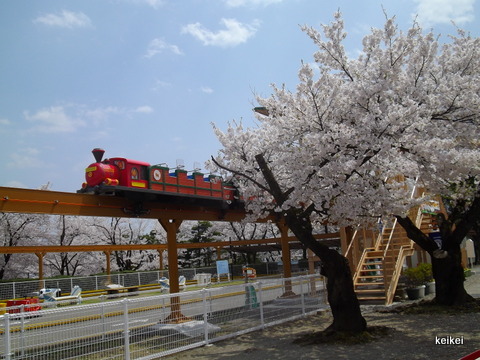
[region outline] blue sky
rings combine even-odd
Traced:
[[[348,34],[348,50],[354,55],[361,47],[361,40],[371,27],[381,27],[385,19],[382,8],[390,15],[395,15],[402,30],[409,28],[416,13],[423,26],[445,36],[456,31],[450,21],[478,36],[479,31],[479,4],[474,0],[362,0],[111,0],[8,0],[0,2],[0,137],[0,185],[35,189],[49,182],[52,190],[75,192],[84,180],[84,168],[94,161],[90,151],[96,147],[105,148],[107,157],[123,156],[152,163],[166,163],[173,168],[181,158],[187,169],[193,169],[196,162],[202,164],[218,151],[220,146],[212,131],[211,122],[224,129],[228,121],[241,119],[248,125],[254,122],[253,109],[255,94],[269,96],[271,83],[284,84],[294,90],[300,61],[310,62],[315,48],[310,40],[298,27],[304,24],[315,26],[332,21],[334,12],[339,9],[343,13]]]

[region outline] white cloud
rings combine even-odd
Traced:
[[[82,12],[75,12],[64,10],[58,14],[53,14],[53,13],[40,16],[33,21],[36,23],[40,23],[49,26],[55,27],[70,28],[70,29],[74,28],[89,27],[92,25],[89,17]]]
[[[252,24],[244,24],[234,19],[228,19],[222,18],[220,22],[224,25],[226,29],[215,32],[207,29],[200,23],[189,24],[182,29],[182,33],[187,33],[193,36],[199,40],[205,45],[225,47],[235,46],[245,42],[256,33],[258,25],[258,21],[256,21]]]
[[[147,114],[155,112],[153,111],[155,110],[151,107],[146,105],[145,106],[141,106],[136,108],[135,111],[137,113],[142,113]]]
[[[165,1],[161,0],[141,0],[139,1],[143,1],[148,5],[156,9],[164,5],[165,3]]]
[[[41,109],[32,115],[27,111],[24,112],[25,118],[29,121],[36,124],[33,128],[34,131],[45,133],[65,133],[77,131],[77,128],[86,125],[83,121],[74,118],[66,114],[65,109],[61,106],[53,106],[53,107]]]
[[[45,163],[39,158],[40,152],[38,149],[26,147],[22,147],[19,151],[15,152],[10,155],[10,160],[7,165],[8,167],[19,168],[35,168],[44,167]]]
[[[162,0],[126,0],[128,1],[137,4],[144,4],[150,6],[155,9],[157,9],[164,5],[166,1]]]
[[[205,93],[210,94],[214,92],[214,90],[209,87],[201,87],[201,91]]]
[[[114,106],[92,107],[85,105],[72,103],[62,106],[54,106],[43,108],[32,114],[28,111],[24,111],[24,118],[33,124],[30,131],[40,133],[74,133],[80,128],[88,126],[96,128],[96,132],[101,131],[97,129],[104,129],[108,126],[111,119],[115,118],[115,122],[132,118],[137,114],[149,114],[155,112],[151,106],[143,105],[136,107],[118,107]]]
[[[162,89],[170,87],[172,84],[169,82],[168,82],[161,80],[156,80],[155,84],[152,89],[154,91],[160,91]]]
[[[85,117],[86,118],[93,120],[95,125],[99,125],[104,121],[108,119],[111,114],[113,114],[118,115],[123,113],[123,110],[113,106],[102,107],[91,109],[84,109],[85,107],[84,106],[80,106],[81,110]]]
[[[282,2],[284,0],[225,0],[226,5],[230,7],[252,6],[256,7],[257,6],[267,6],[273,4]]]
[[[156,38],[151,41],[148,47],[147,52],[145,56],[146,58],[150,58],[156,55],[165,51],[169,51],[172,52],[177,55],[183,55],[182,51],[175,45],[169,44],[162,39]]]
[[[4,126],[5,124],[5,126],[10,124],[10,121],[8,119],[4,118],[0,118],[0,126]]]
[[[418,4],[414,17],[418,16],[417,20],[425,27],[431,26],[434,24],[438,24],[454,22],[458,25],[473,21],[474,19],[474,6],[475,0],[415,0]]]
[[[5,184],[6,187],[21,188],[27,188],[27,185],[19,181],[17,181],[13,180],[15,181],[10,181]]]

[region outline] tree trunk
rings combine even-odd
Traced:
[[[408,237],[428,252],[431,257],[433,274],[435,280],[436,292],[435,300],[438,304],[447,306],[464,304],[473,298],[466,292],[464,286],[464,276],[463,267],[461,261],[461,253],[459,235],[449,229],[442,230],[442,245],[441,250],[436,243],[425,234],[407,217],[401,217],[397,216],[398,223],[406,230]]]
[[[334,318],[333,323],[328,328],[334,331],[343,331],[360,332],[366,330],[366,321],[362,316],[358,300],[354,291],[352,276],[347,259],[339,254],[335,251],[329,249],[329,255],[327,261],[322,260],[322,263],[325,263],[322,270],[323,275],[327,277],[327,283],[328,299],[332,312]]]
[[[304,245],[309,248],[319,257],[322,262],[322,274],[327,277],[327,286],[328,298],[334,320],[327,330],[345,332],[361,332],[366,330],[366,321],[361,314],[359,302],[354,291],[353,280],[351,272],[348,264],[348,260],[337,252],[322,244],[314,238],[312,224],[310,219],[310,215],[313,209],[313,203],[312,206],[305,210],[290,208],[284,213],[284,218],[287,226]],[[273,195],[278,206],[282,205],[288,196],[288,190],[284,193],[280,187],[262,154],[254,156],[269,187],[269,191]]]
[[[4,278],[5,274],[5,271],[12,256],[12,254],[3,254],[3,264],[0,268],[0,280]]]
[[[432,255],[432,264],[433,274],[436,285],[436,294],[435,301],[440,305],[444,305],[448,306],[455,305],[462,305],[473,299],[466,291],[464,287],[464,272],[461,260],[461,250],[459,245],[454,244],[449,246],[446,250],[449,255],[444,258],[436,258]]]
[[[313,237],[311,225],[310,221],[303,216],[299,216],[291,210],[287,212],[286,223],[295,235],[302,243],[313,251],[320,259],[322,263],[322,273],[327,279],[327,288],[328,300],[333,316],[333,323],[329,326],[327,330],[345,332],[360,332],[366,330],[366,321],[362,316],[358,300],[354,291],[353,280],[349,265],[347,259],[336,251],[320,243]]]

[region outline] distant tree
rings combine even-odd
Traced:
[[[92,225],[98,232],[98,239],[105,244],[117,245],[126,244],[144,244],[146,239],[145,236],[145,229],[147,225],[146,221],[135,219],[113,218],[95,218]],[[155,268],[154,260],[158,257],[153,250],[131,250],[127,251],[114,251],[113,254],[117,271],[127,271],[144,269]]]
[[[33,245],[36,240],[43,235],[43,224],[42,220],[44,217],[40,215],[32,214],[0,213],[0,242],[1,246],[8,246]],[[21,255],[17,254],[1,254],[0,259],[0,279],[6,278],[8,272],[8,278],[12,278],[24,276],[32,272],[37,272],[38,266],[28,268],[24,263],[18,267],[13,263],[13,259],[20,260]],[[17,261],[17,264],[22,262]]]
[[[183,223],[178,237],[180,242],[195,243],[205,243],[209,242],[220,241],[223,237],[221,232],[217,231],[216,227],[210,221],[200,221],[196,222],[187,222]],[[183,267],[193,267],[212,266],[214,259],[216,259],[216,255],[215,250],[210,247],[204,247],[200,248],[188,249],[179,252],[179,264]]]
[[[153,229],[152,229],[146,234],[139,236],[142,243],[155,245],[156,244],[166,244],[166,234],[164,230],[158,227]],[[148,264],[153,265],[148,267],[153,269],[157,267],[159,256],[158,252],[150,251],[146,252]],[[155,224],[159,224],[155,222]]]
[[[46,219],[49,223],[50,230],[45,234],[48,245],[57,245],[64,246],[93,244],[94,242],[92,231],[85,219],[80,217],[60,215],[61,216],[51,216]],[[100,267],[98,263],[98,256],[89,252],[70,252],[66,251],[61,253],[51,253],[46,256],[44,260],[45,264],[60,275],[74,276],[81,274],[89,274],[97,272]]]
[[[236,176],[236,181],[245,199],[249,199],[246,208],[258,217],[274,212],[283,217],[293,233],[322,260],[323,270],[328,279],[328,296],[334,319],[331,330],[363,331],[366,327],[354,292],[351,274],[345,258],[315,240],[312,235],[315,222],[343,225],[373,223],[382,216],[389,217],[395,216],[411,238],[431,255],[437,287],[437,302],[445,305],[465,302],[468,298],[463,286],[463,272],[460,261],[460,243],[480,213],[479,162],[480,40],[458,29],[458,35],[442,46],[435,34],[425,33],[416,22],[406,33],[400,32],[393,18],[387,18],[383,29],[374,29],[363,39],[363,50],[356,59],[350,59],[343,44],[346,35],[341,14],[337,13],[333,22],[323,26],[323,35],[311,26],[302,28],[319,48],[314,55],[315,66],[303,62],[299,72],[299,83],[294,93],[284,87],[273,86],[273,95],[268,98],[257,98],[264,115],[257,114],[258,128],[244,129],[241,124],[230,125],[226,133],[214,128],[224,148],[214,162]],[[411,179],[415,179],[432,194],[450,198],[450,218],[439,218],[443,242],[441,249],[415,226],[405,214],[420,201],[409,199],[406,189]],[[403,180],[391,181],[398,175],[404,175]]]
[[[242,223],[224,223],[222,232],[226,239],[224,240],[248,240],[272,238],[279,238],[279,231],[276,225],[272,223]],[[264,262],[281,260],[280,251],[264,251],[258,252],[256,244],[244,246],[245,251],[240,253],[240,257],[237,256],[235,250],[232,252],[233,262],[239,264],[253,264],[257,262],[257,259]]]

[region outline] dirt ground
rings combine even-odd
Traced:
[[[472,313],[440,314],[410,314],[390,312],[384,312],[385,307],[371,306],[362,306],[362,312],[369,326],[381,326],[389,328],[387,333],[367,343],[355,344],[324,344],[302,345],[293,341],[307,335],[324,329],[333,321],[329,311],[253,332],[244,335],[166,357],[169,360],[209,360],[213,359],[264,360],[342,359],[369,360],[373,359],[406,360],[428,359],[443,360],[455,360],[480,349],[480,312]],[[477,293],[469,292],[477,298],[480,287],[480,273],[468,282]],[[448,342],[450,337],[459,339],[463,343],[458,345],[438,344],[445,336]]]
[[[410,360],[417,359],[456,360],[480,348],[480,313],[475,313],[448,315],[439,315],[383,313],[364,310],[364,314],[369,326],[385,326],[390,329],[385,336],[365,344],[327,344],[301,345],[294,343],[294,340],[306,334],[326,328],[332,320],[329,313],[311,316],[230,339],[218,342],[208,346],[169,356],[167,359],[189,360],[226,359],[250,360],[285,359],[353,359],[357,360],[368,359],[401,359]],[[463,345],[436,345],[436,337],[445,337],[447,336],[463,338]]]

